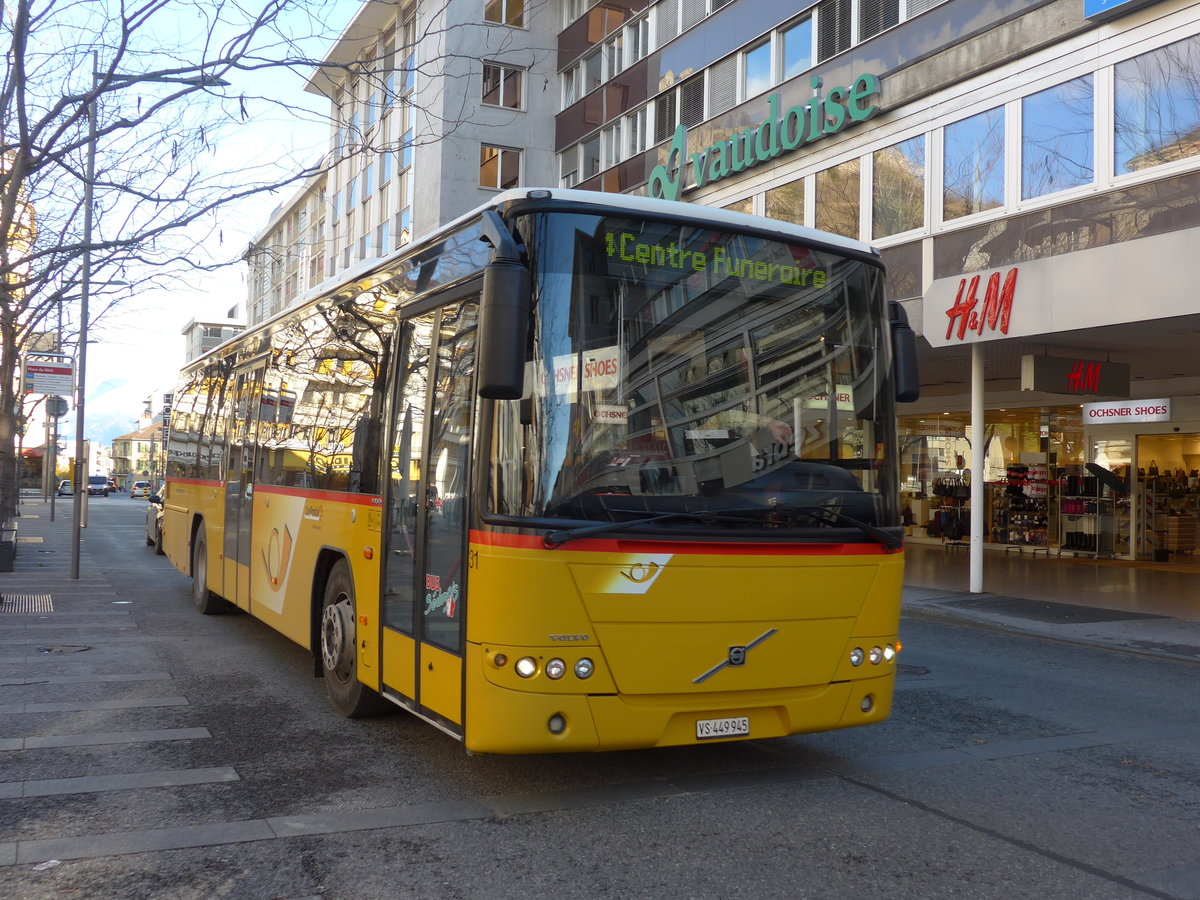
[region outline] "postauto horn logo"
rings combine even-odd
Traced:
[[[815,95],[806,105],[790,107],[780,116],[780,94],[774,93],[767,99],[768,113],[758,126],[734,132],[730,138],[687,155],[687,127],[681,124],[676,128],[665,165],[656,166],[649,178],[649,195],[654,198],[677,200],[682,192],[716,182],[842,130],[850,125],[865,122],[878,112],[880,106],[872,101],[880,92],[880,79],[872,74],[863,74],[854,79],[849,87],[834,86],[821,96],[822,79],[816,76],[810,80]],[[690,166],[691,182],[685,184],[685,174]]]

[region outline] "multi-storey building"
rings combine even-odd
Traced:
[[[161,421],[155,421],[116,438],[112,442],[110,467],[103,470],[102,474],[111,474],[121,488],[126,491],[134,481],[143,480],[157,481],[162,477],[164,465],[163,425]]]
[[[185,339],[185,361],[190,361],[206,353],[243,330],[243,324],[232,321],[203,321],[192,319],[180,330]]]
[[[243,256],[248,268],[246,315],[249,324],[261,322],[283,309],[296,297],[326,278],[326,228],[329,214],[325,172],[319,171],[304,182],[288,201],[273,211],[267,225],[248,246]]]

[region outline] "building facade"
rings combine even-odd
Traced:
[[[922,336],[922,397],[902,423],[907,495],[916,535],[966,537],[971,475],[987,483],[980,497],[984,541],[1022,550],[1191,562],[1200,496],[1200,305],[1191,290],[1200,262],[1190,250],[1200,238],[1200,6],[1187,2],[892,0],[825,0],[782,7],[757,0],[662,0],[649,4],[596,4],[568,23],[558,39],[564,108],[555,123],[561,185],[651,194],[768,215],[873,242],[888,265],[888,296],[903,302]],[[972,472],[970,435],[979,427],[983,462]],[[972,379],[980,382],[982,403],[972,405]]]
[[[147,480],[156,485],[164,476],[164,461],[163,426],[161,421],[155,421],[134,431],[116,438],[112,442],[110,467],[101,474],[111,474],[121,490],[127,491],[135,481]]]
[[[248,246],[243,256],[247,269],[246,319],[250,325],[259,323],[285,308],[299,296],[326,279],[327,225],[329,213],[325,173],[318,164],[318,173],[307,179],[288,201],[273,212],[267,225]]]
[[[210,351],[243,330],[244,326],[240,322],[228,321],[201,321],[192,319],[180,330],[185,339],[185,362],[188,362]]]

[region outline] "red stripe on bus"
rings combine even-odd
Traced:
[[[263,493],[345,503],[355,505],[382,506],[382,497],[378,495],[371,495],[270,485],[256,485],[254,489],[256,493]]]
[[[797,556],[839,556],[878,555],[895,552],[877,543],[795,543],[781,544],[622,539],[592,539],[582,538],[554,548],[586,552],[623,552],[722,555]],[[519,535],[470,530],[471,543],[507,548],[547,550],[541,535]]]

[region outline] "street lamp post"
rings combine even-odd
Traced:
[[[100,74],[98,70],[98,53],[93,51],[93,68],[92,91],[87,100],[87,142],[84,193],[84,242],[80,283],[81,293],[76,385],[76,418],[75,462],[72,477],[75,493],[72,518],[72,540],[70,574],[71,580],[78,580],[80,573],[80,552],[84,505],[87,499],[85,440],[85,407],[86,361],[88,338],[88,310],[91,275],[91,251],[93,220],[93,192],[97,135],[96,124],[96,95]],[[154,75],[131,76],[108,74],[107,78],[110,83],[121,86],[144,82],[160,82],[199,87],[206,86],[228,86],[229,82],[213,76],[205,75],[182,77]]]

